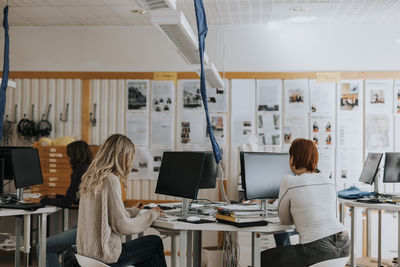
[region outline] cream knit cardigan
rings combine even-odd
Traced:
[[[119,179],[115,175],[111,174],[105,180],[102,188],[81,196],[79,206],[77,237],[76,241],[78,254],[96,259],[106,263],[113,263],[117,262],[122,250],[122,236],[134,234],[142,232],[150,226],[159,215],[157,211],[151,210],[143,214],[138,216],[139,211],[136,207],[125,209],[122,199],[121,186]]]

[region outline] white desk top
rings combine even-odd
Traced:
[[[40,214],[50,214],[55,212],[61,209],[61,208],[56,207],[52,206],[46,206],[43,208],[41,208],[34,211],[30,211],[21,209],[0,209],[0,217],[11,216],[25,215]]]
[[[339,202],[349,207],[357,207],[369,209],[382,210],[397,212],[400,212],[400,205],[396,204],[372,203],[368,203],[358,202],[354,200],[344,199],[339,198]]]

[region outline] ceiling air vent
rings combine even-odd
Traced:
[[[152,10],[157,10],[161,9],[170,8],[175,10],[176,8],[176,0],[137,0],[137,1],[139,4],[140,5],[147,10],[154,11]]]

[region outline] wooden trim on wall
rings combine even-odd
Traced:
[[[90,120],[90,94],[91,96],[90,80],[88,79],[83,79],[82,82],[82,105],[81,110],[82,108],[81,121],[81,139],[85,141],[89,144],[90,144],[90,129],[91,125]]]

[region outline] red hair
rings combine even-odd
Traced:
[[[298,138],[293,141],[289,150],[290,157],[292,158],[292,163],[296,169],[300,169],[305,168],[309,171],[316,172],[316,168],[319,158],[318,151],[316,145],[312,141],[302,138]]]

